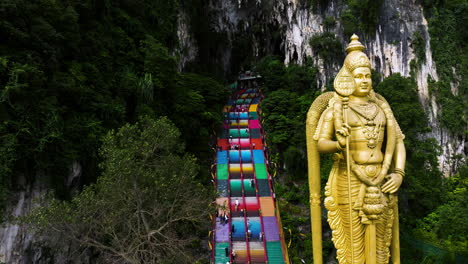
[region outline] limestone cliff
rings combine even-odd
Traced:
[[[91,263],[92,256],[86,252],[80,259],[75,259],[71,262],[71,254],[67,245],[62,246],[68,250],[54,249],[44,247],[42,243],[42,237],[37,236],[34,231],[29,229],[31,227],[24,225],[20,225],[15,222],[7,222],[0,225],[0,263],[36,264],[57,263]],[[17,217],[26,215],[34,208],[40,205],[45,205],[45,197],[52,191],[48,183],[40,180],[46,178],[42,175],[38,175],[32,182],[21,175],[17,175],[15,185],[19,188],[12,191],[11,201],[5,213],[12,217]],[[67,190],[71,195],[76,194],[79,190],[81,185],[82,167],[80,163],[75,161],[71,164],[69,174],[64,177]]]
[[[183,70],[191,61],[210,62],[219,65],[226,76],[234,76],[249,63],[267,55],[278,55],[283,59],[285,64],[294,63],[302,64],[310,56],[319,70],[318,86],[324,89],[337,73],[342,62],[338,60],[331,65],[325,65],[323,59],[318,55],[319,51],[311,48],[309,42],[312,37],[321,34],[327,30],[337,36],[343,46],[347,44],[340,19],[341,14],[346,8],[346,2],[341,0],[318,1],[323,6],[313,9],[309,1],[303,0],[210,0],[201,8],[207,16],[196,19],[205,19],[209,27],[195,29],[187,10],[181,9],[178,19],[178,28],[179,48],[172,53],[179,57],[179,69]],[[440,165],[446,174],[450,173],[450,158],[455,154],[466,156],[466,139],[463,135],[456,137],[439,124],[438,115],[440,110],[435,98],[429,93],[428,78],[438,80],[436,64],[433,60],[427,22],[418,0],[384,0],[379,8],[378,23],[374,32],[359,36],[366,47],[375,70],[385,77],[397,72],[404,76],[411,76],[411,61],[416,58],[414,44],[416,31],[420,34],[424,40],[425,58],[415,73],[420,99],[429,118],[432,132],[424,136],[437,138],[443,150],[439,158]],[[51,259],[64,260],[67,256],[56,256],[37,245],[39,239],[33,237],[31,231],[10,223],[0,227],[0,263],[50,263]],[[13,216],[25,215],[34,205],[36,198],[47,192],[48,187],[33,181],[16,184],[22,187],[14,191],[7,212]],[[71,191],[77,185],[76,180],[80,178],[80,167],[78,163],[71,164],[70,175],[64,177]],[[331,28],[325,29],[325,20],[330,17],[337,21]],[[452,86],[453,92],[457,93],[457,85],[455,81]],[[86,258],[80,263],[88,263],[90,258]],[[205,36],[217,36],[215,40]]]
[[[209,8],[211,12],[209,18],[212,22],[211,29],[226,36],[226,42],[218,44],[223,47],[223,55],[217,58],[218,63],[223,66],[226,73],[235,74],[236,70],[242,69],[242,62],[236,61],[234,52],[239,51],[237,38],[241,37],[249,41],[246,48],[250,49],[250,55],[255,60],[267,55],[278,55],[283,58],[285,64],[294,63],[302,64],[307,57],[311,57],[319,69],[318,84],[322,89],[333,80],[341,65],[342,61],[337,61],[331,65],[324,65],[323,59],[318,56],[319,51],[313,49],[309,43],[312,37],[325,32],[324,19],[333,18],[337,22],[328,31],[336,35],[344,48],[350,39],[345,39],[343,29],[340,18],[343,11],[347,8],[345,0],[317,1],[323,5],[313,9],[310,3],[315,1],[287,0],[276,0],[272,1],[258,0],[223,0],[221,1],[210,1]],[[438,115],[440,110],[435,97],[430,95],[428,85],[428,79],[438,80],[436,65],[432,56],[428,23],[424,15],[423,8],[416,0],[407,1],[399,0],[384,0],[378,10],[378,21],[375,31],[361,36],[361,40],[367,48],[367,52],[375,70],[385,77],[398,72],[403,76],[409,77],[411,73],[411,62],[416,60],[415,39],[418,34],[424,42],[425,56],[414,75],[417,83],[420,100],[427,114],[432,132],[422,136],[435,138],[440,144],[443,150],[439,158],[439,165],[446,175],[452,174],[451,158],[455,155],[466,157],[466,138],[462,136],[455,136],[439,124]],[[452,85],[452,91],[457,92],[457,86],[455,81]],[[187,48],[197,50],[193,46]]]

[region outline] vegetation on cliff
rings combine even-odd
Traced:
[[[116,131],[112,130],[105,136],[100,150],[102,174],[95,183],[87,187],[69,202],[57,200],[52,201],[49,206],[39,208],[27,219],[43,234],[56,233],[52,236],[45,236],[47,245],[53,253],[66,250],[69,245],[75,245],[81,250],[74,250],[74,257],[79,256],[85,249],[97,255],[96,262],[103,263],[195,263],[197,259],[206,258],[206,252],[200,250],[202,238],[207,234],[210,224],[208,217],[209,205],[213,198],[208,190],[196,180],[198,169],[195,158],[184,152],[184,147],[179,130],[166,118],[152,119],[145,116],[133,125],[128,124]]]
[[[188,152],[195,153],[206,165],[210,160],[212,153],[208,147],[209,133],[222,118],[221,110],[228,94],[227,90],[214,79],[195,74],[181,74],[177,68],[177,58],[173,55],[178,46],[177,29],[178,1],[77,1],[5,1],[0,5],[0,37],[2,41],[0,48],[0,143],[0,205],[4,204],[9,191],[39,182],[52,187],[59,198],[70,199],[69,190],[65,179],[73,161],[78,161],[83,167],[80,185],[94,182],[100,174],[98,150],[102,138],[108,131],[136,121],[141,114],[153,117],[168,116],[180,130]],[[25,178],[25,183],[17,184],[17,178]],[[208,180],[208,172],[203,170],[204,180]]]
[[[442,107],[439,116],[441,124],[454,134],[458,136],[466,136],[468,100],[468,45],[466,44],[468,39],[468,33],[464,30],[460,30],[459,25],[466,25],[468,22],[468,18],[466,14],[468,11],[468,4],[466,0],[446,0],[444,1],[434,0],[423,1],[425,14],[428,19],[431,47],[434,60],[436,65],[439,81],[431,83],[431,92],[436,96],[438,104]]]
[[[198,259],[200,239],[206,236],[202,204],[209,200],[208,165],[211,161],[210,134],[222,119],[221,110],[229,92],[211,76],[222,77],[224,69],[212,57],[224,55],[221,49],[230,45],[226,34],[212,30],[212,17],[203,0],[109,1],[31,1],[2,1],[0,11],[0,209],[7,202],[12,192],[39,183],[51,187],[57,199],[49,207],[37,211],[35,221],[43,232],[53,230],[76,242],[81,253],[90,248],[112,263],[116,254],[130,262],[138,258],[121,246],[133,245],[143,237],[126,236],[124,228],[135,228],[147,235],[140,256],[181,264],[175,258]],[[457,251],[466,254],[468,229],[463,219],[467,214],[467,166],[452,157],[458,171],[451,179],[444,179],[436,165],[439,147],[434,139],[419,136],[428,131],[427,120],[419,102],[414,80],[393,74],[374,88],[390,102],[405,134],[408,153],[407,175],[400,193],[401,228],[410,238],[402,236],[403,254],[411,263],[452,263]],[[304,122],[307,111],[314,98],[320,93],[316,78],[317,70],[310,59],[302,66],[293,64],[285,66],[282,59],[267,57],[258,63],[257,70],[265,78],[263,116],[271,156],[282,174],[276,186],[287,236],[293,242],[290,252],[294,262],[312,257],[309,225]],[[443,126],[457,136],[466,136],[467,68],[467,33],[458,27],[466,24],[467,0],[420,0],[428,19],[432,50],[439,77],[439,82],[430,80],[430,88],[442,109],[439,117]],[[340,20],[346,38],[354,32],[375,32],[381,1],[346,0],[346,8],[339,18],[325,18],[326,31],[336,26],[335,19]],[[264,25],[257,25],[249,32],[234,33],[232,73],[253,62],[252,35],[270,34],[276,50],[281,53],[281,25],[276,25],[266,32]],[[190,73],[180,73],[177,68],[178,51],[177,22],[180,8],[187,13],[199,50],[198,59],[188,66]],[[167,213],[166,201],[176,201],[181,192],[197,198],[191,209],[177,203],[179,210],[193,210],[194,218],[177,220],[166,227],[149,209],[155,208]],[[311,44],[326,64],[333,64],[333,54],[342,49],[334,35],[328,32],[311,39]],[[65,179],[74,160],[82,165],[82,175],[78,186],[84,190],[73,198]],[[150,257],[147,250],[161,241],[159,234],[148,232],[147,224],[151,232],[164,226],[162,235],[180,243],[177,248],[166,248],[163,254],[156,248]],[[422,34],[416,34],[414,43],[418,64],[424,62],[425,40]],[[431,256],[414,242],[432,245],[443,251]],[[332,160],[327,156],[322,156],[322,178],[324,183]],[[325,233],[325,256],[334,258],[329,233]],[[308,4],[326,6],[329,0],[309,0]],[[149,222],[143,219],[148,211],[152,216]],[[175,256],[175,250],[187,255]],[[49,241],[50,248],[58,241]]]

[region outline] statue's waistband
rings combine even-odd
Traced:
[[[378,175],[382,167],[382,164],[380,163],[376,163],[378,164],[368,164],[362,165],[356,164],[360,171],[362,171],[367,177],[372,178]],[[346,163],[344,160],[340,160],[339,163],[339,168],[342,170],[346,170]]]

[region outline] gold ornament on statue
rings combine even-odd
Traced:
[[[370,62],[358,37],[354,34],[346,50],[348,54],[334,82],[335,92],[327,92],[321,95],[313,102],[307,115],[306,128],[310,194],[314,201],[320,197],[320,180],[319,153],[334,153],[334,163],[325,190],[325,206],[328,211],[328,222],[332,230],[332,239],[337,250],[337,258],[340,264],[387,264],[391,258],[392,264],[400,264],[399,250],[397,192],[403,180],[406,155],[403,141],[404,137],[393,115],[391,108],[383,97],[373,91],[372,86]],[[311,211],[314,263],[322,264],[321,208],[319,202],[311,203]]]

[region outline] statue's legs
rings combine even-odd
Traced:
[[[392,233],[391,252],[392,264],[400,264],[400,250],[399,229],[399,222],[398,201],[398,197],[395,195],[391,195],[390,198],[393,204],[393,209],[394,217],[393,222]]]
[[[338,175],[336,175],[336,186],[335,184],[339,207],[338,205],[339,216],[341,220],[342,227],[333,232],[333,237],[338,257],[339,263],[364,264],[365,262],[365,227],[361,222],[361,218],[358,210],[352,210],[352,217],[349,216],[348,185],[348,181],[346,173],[346,168],[342,163],[338,171]],[[351,193],[352,205],[358,196],[361,186],[361,182],[352,174],[350,181],[351,181]],[[353,231],[353,237],[351,237],[350,230],[350,225],[352,225]]]
[[[338,206],[334,207],[329,206],[328,220],[333,231],[332,235],[334,244],[337,249],[337,257],[340,264],[348,263],[357,264],[375,263],[378,264],[387,264],[390,256],[390,247],[392,235],[392,230],[394,215],[392,202],[387,200],[387,205],[380,216],[379,220],[374,222],[373,228],[371,232],[373,238],[367,236],[366,229],[370,226],[362,223],[362,215],[359,215],[359,210],[356,210],[355,203],[359,196],[359,192],[362,184],[360,180],[352,174],[351,179],[351,196],[353,208],[351,219],[349,215],[348,186],[346,171],[343,166],[339,166],[339,169],[335,171],[336,174],[330,176],[332,180],[329,183],[329,187],[334,189],[333,200],[338,201]],[[371,246],[375,248],[375,255],[373,255],[373,261],[366,261],[366,251]],[[351,239],[350,228],[350,223],[353,228],[353,236]]]
[[[389,259],[390,255],[390,248],[392,237],[392,230],[394,219],[394,212],[393,210],[394,204],[388,204],[384,209],[382,216],[381,222],[376,225],[376,231],[377,253],[377,264],[388,264]]]
[[[348,215],[348,204],[344,204],[339,206],[343,216],[343,229],[345,233],[347,244],[346,248],[348,249],[347,257],[350,261],[351,257],[350,250],[354,251],[353,252],[353,262],[349,261],[343,263],[361,264],[365,264],[365,225],[363,225],[357,211],[353,210],[353,214],[351,218],[352,225],[353,231],[353,238],[350,237],[349,227],[350,223]]]

